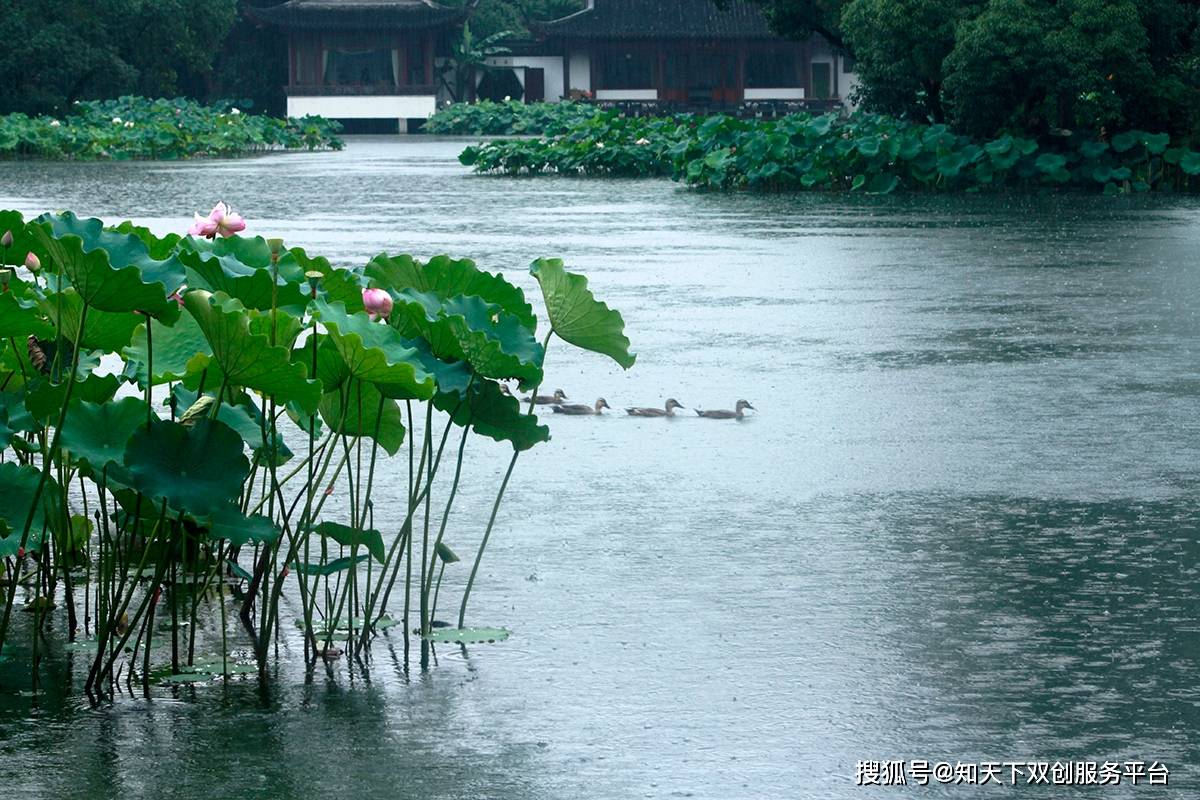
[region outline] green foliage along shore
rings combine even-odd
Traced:
[[[1071,136],[1043,142],[1007,134],[984,142],[954,133],[945,124],[917,124],[871,113],[845,116],[796,114],[774,120],[741,120],[727,116],[697,117],[629,118],[603,111],[580,123],[559,137],[491,142],[465,149],[459,160],[483,173],[588,175],[638,177],[668,175],[689,185],[712,189],[851,190],[885,194],[901,189],[977,191],[1002,187],[1072,187],[1110,193],[1200,189],[1200,152],[1171,145],[1169,135],[1130,130],[1102,140]]]
[[[0,158],[91,159],[178,159],[202,157],[229,157],[275,150],[342,149],[338,123],[318,117],[284,119],[244,113],[229,105],[206,106],[187,99],[150,99],[138,97],[124,97],[116,100],[80,102],[73,107],[73,112],[63,118],[31,117],[19,113],[0,117]]]
[[[458,103],[445,106],[430,117],[424,128],[425,133],[441,135],[562,135],[576,125],[591,119],[604,112],[593,105],[572,101],[527,104],[516,100],[501,102],[484,100],[476,103]]]

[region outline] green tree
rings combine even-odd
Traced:
[[[157,95],[202,94],[210,75],[214,54],[219,50],[235,18],[236,0],[0,0],[0,112],[64,113],[75,99],[97,99],[132,93]]]
[[[942,121],[944,115],[942,105],[943,61],[954,48],[956,27],[976,12],[979,2],[954,0],[851,0],[843,11],[842,24],[844,33],[856,57],[863,101],[872,109],[897,116]]]

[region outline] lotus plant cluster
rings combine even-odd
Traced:
[[[389,635],[425,667],[438,643],[468,644],[505,638],[504,628],[467,626],[468,601],[520,455],[550,438],[546,427],[502,387],[509,380],[534,393],[543,379],[547,349],[555,339],[609,357],[627,369],[634,363],[621,315],[593,297],[586,280],[552,258],[531,265],[548,317],[543,328],[521,288],[462,259],[382,253],[363,265],[347,268],[277,240],[247,235],[242,217],[221,202],[186,235],[159,236],[128,223],[115,226],[65,213],[26,219],[15,211],[0,212],[0,683],[19,681],[39,692],[47,646],[68,639],[80,682],[92,698],[266,670],[285,626],[298,628],[308,669],[343,657],[369,662],[372,642]],[[505,459],[489,513],[476,519],[452,514],[463,480],[464,454],[473,447]],[[446,568],[462,570],[451,602],[441,587]],[[464,546],[475,554],[455,567]]]
[[[1200,190],[1200,153],[1184,143],[1172,143],[1168,135],[1135,130],[1097,137],[1078,132],[1046,142],[1006,135],[988,141],[974,141],[943,126],[914,123],[879,115],[794,114],[776,119],[740,119],[724,115],[633,118],[608,110],[577,122],[562,134],[538,139],[500,140],[466,148],[459,160],[483,173],[642,177],[663,175],[705,189],[846,190],[885,195],[897,190],[970,191],[1004,188],[1080,188],[1114,194],[1160,190]]]
[[[74,159],[79,160],[114,159],[178,159],[204,157],[229,157],[275,150],[341,149],[340,124],[318,117],[281,119],[259,114],[247,114],[226,105],[206,106],[187,99],[152,99],[137,97],[125,97],[115,100],[78,102],[62,118],[30,117],[18,113],[0,117],[0,158]]]

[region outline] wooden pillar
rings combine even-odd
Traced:
[[[435,47],[434,38],[432,33],[427,33],[423,44],[424,48],[424,82],[426,86],[435,85],[436,81],[434,74],[435,70],[434,58],[435,56]]]
[[[563,95],[562,99],[569,100],[571,91],[570,60],[570,51],[567,45],[563,43],[562,48],[563,82]]]

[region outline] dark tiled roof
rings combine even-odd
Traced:
[[[591,0],[587,9],[561,19],[536,25],[536,30],[546,37],[586,39],[609,38],[636,39],[661,39],[776,38],[759,8],[744,0],[730,0],[722,9],[710,0]]]
[[[268,23],[288,28],[377,30],[382,29],[420,29],[453,24],[464,17],[463,9],[442,7],[431,0],[290,0],[279,5],[266,8],[248,8],[250,16]]]

